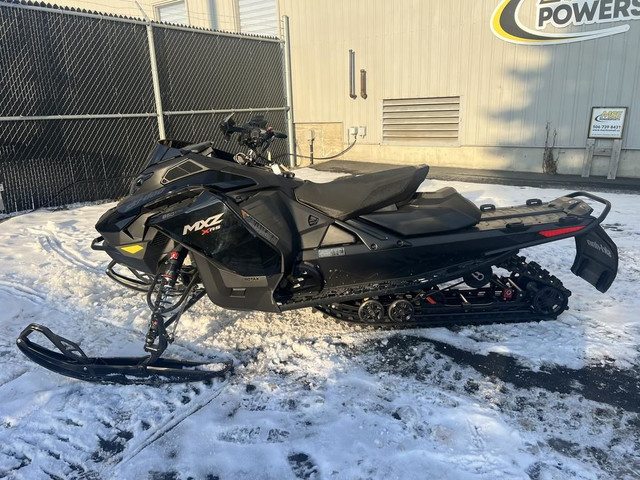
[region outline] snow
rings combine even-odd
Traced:
[[[34,212],[0,222],[0,325],[5,333],[0,340],[0,478],[23,479],[57,478],[244,479],[320,478],[325,479],[491,479],[502,478],[565,479],[640,478],[640,399],[638,395],[640,343],[639,298],[636,282],[640,268],[640,221],[637,195],[605,193],[614,206],[604,224],[620,251],[620,272],[611,290],[603,295],[569,272],[576,248],[569,239],[523,252],[559,277],[572,292],[569,309],[556,321],[526,324],[409,330],[398,332],[369,329],[336,322],[306,309],[282,314],[224,311],[204,299],[182,318],[176,341],[166,355],[191,359],[232,358],[237,366],[230,379],[179,385],[145,386],[92,385],[53,374],[29,361],[15,348],[15,338],[26,325],[36,321],[77,342],[90,355],[139,355],[149,315],[142,295],[123,288],[104,276],[108,256],[90,249],[96,220],[110,204],[79,206],[64,210]],[[453,186],[477,204],[516,205],[531,197],[550,201],[567,191],[426,180],[422,190]],[[326,182],[338,176],[300,168],[297,176]]]

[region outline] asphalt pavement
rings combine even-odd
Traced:
[[[430,167],[428,178],[442,180],[497,184],[520,186],[566,188],[577,190],[593,190],[621,192],[640,192],[640,178],[618,178],[610,180],[605,177],[592,176],[587,178],[576,175],[551,174],[524,172],[444,167]],[[357,175],[382,171],[400,167],[401,165],[345,160],[332,160],[314,164],[312,168],[323,171],[355,174]]]

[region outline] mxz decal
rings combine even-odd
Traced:
[[[224,213],[220,214],[214,215],[206,219],[195,222],[193,225],[185,225],[183,229],[183,236],[191,232],[195,232],[202,231],[202,236],[213,231],[221,229],[222,218]]]

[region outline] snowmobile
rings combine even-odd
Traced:
[[[267,150],[273,140],[287,137],[267,126],[264,117],[255,117],[240,127],[229,116],[219,127],[227,140],[236,135],[242,151],[235,154],[214,148],[212,141],[195,144],[172,140],[159,141],[145,169],[133,180],[129,194],[100,218],[96,225],[99,235],[90,246],[112,258],[105,274],[124,286],[145,293],[151,315],[142,357],[88,357],[77,344],[40,325],[30,324],[17,339],[19,348],[34,361],[51,370],[74,378],[99,382],[145,382],[154,377],[172,381],[201,380],[228,373],[233,366],[228,362],[200,363],[160,358],[173,339],[180,316],[206,295],[219,308],[277,313],[308,307],[335,319],[372,326],[401,327],[535,321],[554,319],[568,308],[569,289],[542,267],[517,255],[520,249],[574,237],[577,251],[571,271],[605,293],[617,276],[618,249],[600,225],[612,207],[609,201],[587,192],[573,192],[548,202],[529,198],[524,205],[501,208],[491,204],[477,206],[450,187],[428,192],[416,192],[428,174],[429,166],[410,166],[319,184],[298,179],[294,173],[270,160]],[[59,351],[49,349],[29,338],[35,332],[45,335]],[[599,216],[586,200],[601,205]]]

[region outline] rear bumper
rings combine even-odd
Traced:
[[[575,237],[576,247],[576,256],[571,269],[574,274],[582,278],[603,293],[608,290],[617,276],[618,264],[618,255],[617,246],[602,228],[601,223],[611,210],[611,203],[607,200],[587,192],[575,192],[566,196],[570,198],[585,197],[604,205],[604,208],[598,217]]]

